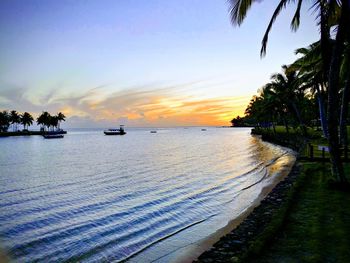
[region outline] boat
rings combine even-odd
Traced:
[[[201,131],[207,131],[207,129],[201,129]]]
[[[64,138],[64,135],[62,134],[43,134],[43,137],[46,139],[53,139]]]
[[[151,133],[157,133],[157,131],[156,130],[152,130],[152,131],[149,132]]]
[[[120,125],[120,128],[118,129],[109,129],[104,131],[104,134],[107,135],[125,135],[126,133],[123,127],[125,125]]]

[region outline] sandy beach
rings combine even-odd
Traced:
[[[270,180],[267,181],[260,194],[256,199],[252,201],[251,205],[240,214],[233,219],[224,227],[206,238],[187,247],[187,249],[173,262],[178,263],[198,261],[196,262],[217,262],[218,258],[215,256],[219,252],[220,257],[227,259],[232,255],[228,254],[222,254],[222,250],[228,242],[219,242],[227,237],[227,236],[235,234],[237,228],[244,224],[252,225],[251,215],[255,212],[257,207],[259,207],[261,211],[265,210],[264,205],[266,206],[264,202],[273,196],[280,196],[281,190],[284,186],[279,187],[277,186],[289,183],[286,179],[291,172],[296,163],[296,152],[291,152],[291,153],[281,157],[270,167]],[[247,232],[244,237],[241,232],[240,240],[245,239],[248,234],[248,231],[254,231],[247,228]],[[260,218],[264,216],[260,211],[259,214]],[[274,197],[272,199],[278,199],[280,198]],[[250,240],[254,238],[250,236]]]

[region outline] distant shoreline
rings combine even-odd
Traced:
[[[6,132],[0,132],[0,137],[4,137],[21,136],[26,136],[39,135],[43,135],[52,133],[59,134],[67,134],[67,131],[63,130],[59,130],[61,131],[52,131],[54,132],[48,131],[24,131]]]

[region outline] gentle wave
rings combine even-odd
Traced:
[[[0,235],[4,248],[12,258],[20,262],[91,261],[98,259],[109,261],[122,261],[142,252],[149,248],[181,233],[185,237],[180,246],[192,243],[191,229],[208,225],[203,235],[209,235],[221,224],[225,224],[230,218],[223,218],[226,208],[234,205],[238,212],[250,205],[249,196],[253,199],[263,185],[259,186],[270,174],[268,168],[287,152],[283,149],[266,144],[249,136],[249,129],[220,129],[208,128],[208,132],[204,133],[193,128],[184,130],[178,129],[170,129],[155,136],[143,130],[132,130],[122,141],[94,132],[68,134],[61,143],[53,142],[49,144],[37,136],[26,140],[1,140],[0,145],[5,151],[0,157],[0,166],[13,173],[3,175],[0,179],[2,183],[0,190]],[[35,156],[34,152],[49,152],[50,148],[64,152],[53,159],[45,155]],[[158,259],[178,249],[173,247],[162,247]],[[23,155],[26,159],[7,161],[22,153],[17,149],[24,149]],[[121,150],[127,148],[122,154],[114,155],[115,149]],[[71,166],[61,165],[69,162]],[[57,171],[52,178],[53,170]],[[220,224],[214,223],[220,219]]]

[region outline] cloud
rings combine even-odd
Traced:
[[[0,91],[0,108],[13,109],[20,111],[30,111],[37,115],[44,110],[54,113],[61,111],[68,117],[67,121],[64,125],[71,127],[111,127],[120,124],[125,124],[131,126],[177,126],[182,125],[186,126],[195,125],[227,125],[229,121],[232,117],[243,113],[244,108],[251,97],[223,97],[199,98],[187,92],[192,86],[198,84],[198,82],[193,82],[175,85],[153,87],[155,86],[139,86],[123,88],[118,88],[118,91],[111,92],[107,92],[104,86],[95,87],[81,93],[75,93],[60,95],[54,90],[49,91],[40,98],[36,99],[37,103],[32,102],[27,95],[29,91],[21,88]]]

